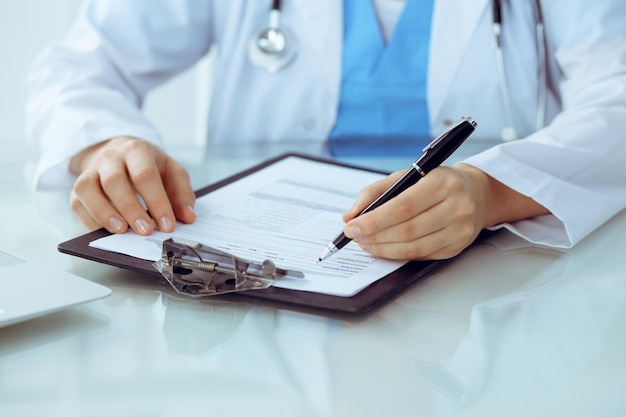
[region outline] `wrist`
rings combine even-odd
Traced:
[[[473,166],[465,164],[460,164],[455,167],[466,176],[468,182],[476,204],[479,216],[481,227],[485,228],[508,222],[512,222],[545,214],[549,214],[549,211],[530,197],[520,193],[492,177],[483,171]]]

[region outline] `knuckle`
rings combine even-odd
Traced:
[[[142,167],[135,170],[131,173],[132,180],[134,184],[139,185],[145,184],[149,182],[156,176],[158,176],[158,174],[154,168],[155,167]]]
[[[117,154],[117,149],[106,147],[102,149],[101,154],[101,158],[104,160],[110,160],[117,159],[118,155]]]
[[[359,191],[358,199],[364,201],[373,201],[375,195],[376,195],[375,191],[375,187],[371,184],[362,188],[360,192]]]
[[[368,236],[373,236],[377,232],[382,230],[385,228],[384,224],[384,220],[382,216],[370,215],[365,219],[361,223],[362,234]],[[376,212],[371,212],[374,214]]]
[[[443,259],[448,259],[460,254],[467,245],[464,245],[459,244],[450,246],[441,254],[440,258]]]
[[[144,151],[149,148],[149,143],[141,139],[135,138],[124,138],[124,142],[121,145],[119,149],[126,153],[131,152],[140,152]]]
[[[411,241],[415,233],[415,228],[411,222],[405,222],[401,224],[400,223],[398,230],[398,238],[403,241]]]
[[[126,175],[123,171],[119,170],[116,170],[109,172],[105,175],[101,176],[100,182],[104,190],[110,190],[120,185],[124,181],[126,180]]]
[[[141,211],[135,210],[138,208],[131,204],[121,204],[115,206],[115,209],[121,214],[122,218],[130,224],[134,223],[135,220],[141,217],[145,217],[145,211],[141,210]]]
[[[160,217],[165,214],[170,213],[171,209],[169,202],[165,199],[161,200],[159,200],[149,204],[149,211],[153,216],[154,217]]]
[[[169,159],[169,168],[167,169],[170,169],[173,175],[182,179],[188,179],[189,175],[186,169],[175,161],[171,159]]]
[[[470,238],[470,237],[473,233],[473,227],[468,223],[463,222],[455,228],[455,241],[457,242],[449,242],[450,244],[454,244],[459,242],[463,242]]]
[[[411,202],[409,201],[398,201],[395,206],[395,210],[397,215],[397,218],[403,219],[407,219],[412,217],[413,210],[413,206]]]
[[[448,175],[443,178],[443,188],[449,191],[455,192],[459,192],[464,190],[464,184],[461,180],[457,175]]]
[[[408,244],[403,246],[403,258],[409,260],[414,260],[419,259],[422,257],[422,253],[418,245],[414,244]]]
[[[92,188],[95,181],[94,176],[87,172],[85,172],[76,179],[73,189],[75,194],[80,195],[84,194],[87,191]]]
[[[152,145],[148,142],[141,139],[130,137],[120,137],[111,141],[111,143],[106,147],[102,149],[101,155],[104,160],[122,160],[126,159],[128,155],[133,155],[152,152]]]
[[[178,181],[180,182],[189,183],[190,181],[190,176],[186,169],[182,167],[177,167],[180,169],[175,170],[175,175]]]
[[[82,209],[83,205],[79,198],[76,195],[72,194],[69,201],[70,207],[72,211],[76,213],[80,211]]]
[[[467,199],[455,205],[455,217],[466,220],[471,220],[474,216],[476,212],[476,206],[473,201]]]
[[[468,199],[464,203],[456,205],[456,211],[455,215],[460,221],[460,230],[464,235],[471,234],[475,233],[478,227],[477,206],[474,202]]]

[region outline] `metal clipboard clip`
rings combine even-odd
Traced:
[[[304,274],[300,271],[288,270],[277,268],[271,260],[267,259],[260,263],[244,259],[202,244],[170,239],[163,241],[161,258],[153,265],[172,286],[178,293],[195,297],[204,297],[227,293],[269,288],[280,278],[304,278]]]

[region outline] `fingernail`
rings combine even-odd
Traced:
[[[141,219],[136,220],[135,223],[135,228],[138,233],[144,235],[149,234],[150,226],[148,222],[144,219],[139,218]]]
[[[108,223],[110,230],[116,233],[120,232],[123,228],[124,226],[124,222],[118,218],[114,216],[113,216],[108,219]]]
[[[361,249],[366,250],[366,251],[369,250],[370,246],[371,245],[363,242],[357,242],[357,243]]]
[[[344,232],[346,236],[351,238],[356,241],[357,240],[361,237],[361,232],[359,227],[355,226],[347,226]]]
[[[174,228],[174,221],[168,217],[164,216],[159,220],[160,226],[160,230],[164,232],[168,232],[173,230]]]
[[[194,215],[196,214],[193,206],[189,205],[188,204],[187,209],[188,211]]]

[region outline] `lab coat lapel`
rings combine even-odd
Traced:
[[[301,51],[314,57],[315,67],[309,69],[315,73],[318,81],[325,83],[325,90],[328,94],[328,100],[329,106],[321,111],[325,114],[317,114],[321,119],[326,121],[328,134],[334,123],[340,91],[342,70],[343,34],[343,0],[293,0],[288,2],[283,2],[285,8],[291,7],[297,11],[299,28],[293,28],[302,34],[299,37]]]
[[[487,8],[491,0],[436,0],[434,4],[431,41],[429,57],[428,99],[431,122],[438,119],[453,80],[457,74],[462,59],[479,21],[484,13],[491,13]]]

